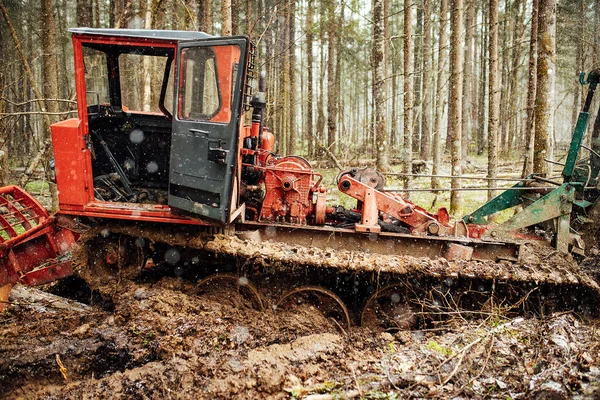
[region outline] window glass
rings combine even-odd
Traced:
[[[161,89],[164,75],[168,60],[168,57],[133,54],[121,54],[119,57],[119,68],[121,88],[121,102],[124,110],[135,110],[140,111],[161,113],[159,105]],[[173,79],[174,73],[171,71],[166,92],[164,103],[165,108],[171,112],[173,99],[172,95],[173,91]]]
[[[217,67],[215,55],[211,48],[204,47],[184,48],[182,54],[182,77],[180,119],[204,120],[208,120],[212,117],[219,111],[221,103],[217,73]]]
[[[109,104],[110,101],[109,96],[108,77],[107,58],[105,53],[85,46],[83,48],[85,75],[87,97],[87,105],[90,106],[102,104]]]

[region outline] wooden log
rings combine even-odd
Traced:
[[[92,307],[60,296],[54,295],[32,287],[18,284],[12,288],[8,298],[8,304],[14,304],[31,308],[42,311],[67,310],[81,312],[91,312],[96,310]]]

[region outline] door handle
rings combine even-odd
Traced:
[[[191,128],[188,130],[193,133],[198,133],[206,135],[208,135],[211,133],[208,131],[203,130],[199,129]]]

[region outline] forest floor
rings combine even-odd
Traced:
[[[123,280],[114,289],[109,306],[89,308],[83,311],[58,310],[50,306],[14,305],[0,317],[0,398],[90,399],[107,398],[167,399],[171,398],[324,399],[351,398],[384,399],[407,398],[553,398],[598,398],[600,394],[600,333],[598,322],[567,312],[535,317],[526,315],[509,319],[493,312],[481,319],[452,318],[435,329],[386,333],[355,327],[343,332],[314,308],[304,306],[288,311],[284,310],[259,312],[248,308],[238,308],[195,294],[194,285],[179,278],[163,278],[153,284]]]

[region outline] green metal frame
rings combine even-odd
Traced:
[[[589,108],[596,88],[600,80],[600,70],[594,70],[588,74],[587,81],[583,74],[580,78],[580,83],[590,85],[584,108],[580,113],[573,134],[566,162],[562,172],[563,184],[542,197],[529,204],[507,221],[486,232],[482,238],[495,238],[506,237],[521,229],[544,223],[550,226],[555,232],[555,245],[558,250],[565,253],[569,252],[571,214],[574,204],[585,208],[593,203],[582,200],[576,200],[576,192],[582,193],[587,182],[581,180],[576,171],[576,164],[590,118]],[[466,223],[475,224],[488,224],[487,217],[500,211],[532,201],[531,197],[518,189],[526,186],[525,182],[520,182],[512,187],[518,190],[507,190],[463,218]],[[590,164],[591,172],[590,176],[595,177],[600,169],[600,163],[597,157],[592,156]],[[599,137],[593,137],[591,141],[600,143]],[[529,179],[536,179],[536,175],[529,175]]]

